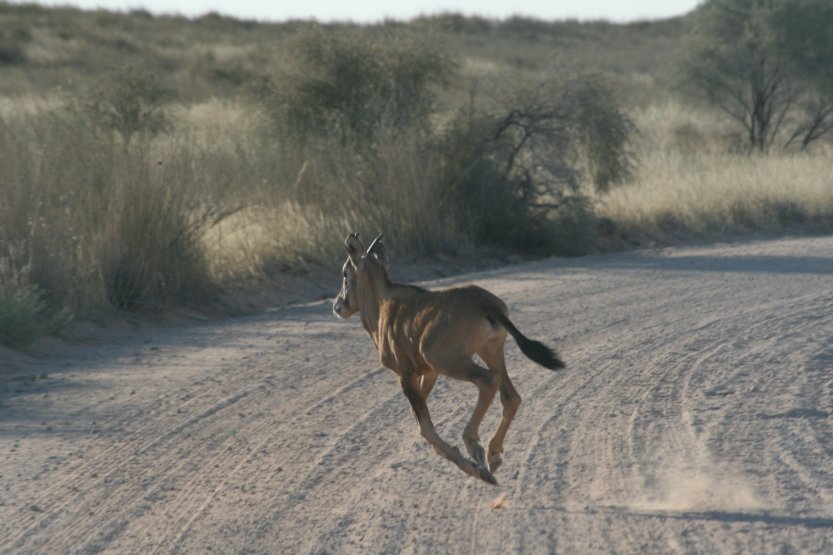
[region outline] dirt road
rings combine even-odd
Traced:
[[[507,365],[524,402],[509,434],[497,488],[468,477],[436,454],[421,438],[396,381],[380,364],[358,320],[337,321],[325,301],[223,322],[151,332],[104,347],[78,347],[64,358],[45,363],[26,379],[0,381],[0,551],[4,553],[650,553],[833,553],[833,238],[806,238],[535,262],[426,285],[476,282],[505,298],[520,330],[559,348],[569,369],[554,374],[526,360],[511,341],[507,342]],[[473,385],[440,380],[429,402],[439,432],[457,445],[477,395]],[[486,441],[500,417],[497,403],[490,411],[481,431]],[[503,507],[490,507],[500,495]]]

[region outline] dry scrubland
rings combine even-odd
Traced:
[[[519,18],[498,22],[447,15],[368,27],[308,23],[258,24],[210,15],[196,20],[153,16],[141,11],[122,14],[0,5],[0,340],[18,347],[76,317],[93,317],[119,310],[142,311],[206,300],[217,287],[283,270],[302,271],[309,262],[336,262],[347,230],[385,230],[399,252],[421,256],[475,254],[485,247],[523,253],[572,255],[697,238],[789,230],[829,231],[833,212],[830,146],[821,142],[805,152],[779,151],[751,157],[737,152],[737,134],[715,113],[691,102],[676,85],[689,23],[684,19],[626,25],[568,22],[548,24]],[[502,123],[517,130],[499,137]],[[381,62],[356,66],[355,59]],[[525,109],[536,118],[520,120]],[[361,68],[342,76],[343,67]]]

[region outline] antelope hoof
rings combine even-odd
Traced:
[[[497,481],[491,473],[485,468],[479,465],[477,468],[479,476],[482,480],[492,485],[497,485]]]
[[[464,439],[465,444],[468,451],[471,456],[479,467],[485,467],[486,459],[485,452],[483,448],[476,439],[470,440]]]
[[[493,473],[501,466],[502,462],[501,451],[491,452],[490,450],[488,461],[489,470]]]

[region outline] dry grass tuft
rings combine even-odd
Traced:
[[[652,108],[642,113],[639,121],[643,139],[640,149],[638,171],[632,184],[617,189],[598,200],[597,216],[612,222],[620,234],[637,238],[668,239],[688,236],[715,237],[756,232],[769,233],[798,228],[813,231],[829,231],[833,222],[833,188],[830,181],[831,149],[822,147],[812,154],[783,153],[766,156],[749,156],[730,153],[733,138],[708,114],[700,114],[677,105]]]

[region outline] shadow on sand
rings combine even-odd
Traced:
[[[595,515],[593,514],[628,517],[633,518],[643,518],[690,521],[709,521],[725,523],[757,523],[775,526],[817,528],[826,528],[833,529],[833,518],[828,517],[783,515],[761,512],[724,511],[717,510],[697,511],[668,511],[656,510],[640,511],[627,507],[605,506],[580,510],[553,507],[552,510],[569,514]]]

